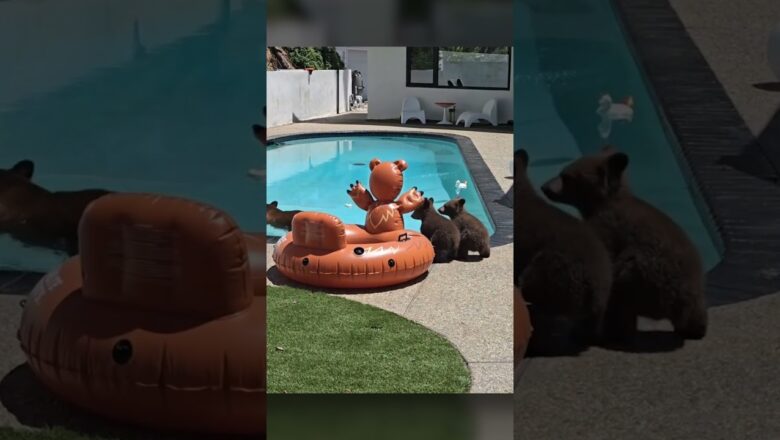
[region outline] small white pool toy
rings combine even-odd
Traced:
[[[599,105],[596,112],[601,118],[601,122],[598,125],[598,130],[602,138],[606,139],[610,136],[613,122],[617,122],[622,121],[630,123],[633,119],[634,113],[634,101],[632,96],[628,96],[621,102],[614,102],[610,94],[603,94],[599,100]]]
[[[467,188],[467,181],[463,180],[465,181],[456,180],[455,187],[456,191],[456,195],[460,195],[460,192],[465,189]]]

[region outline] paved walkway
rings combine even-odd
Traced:
[[[768,65],[767,56],[768,37],[774,27],[780,25],[780,0],[709,0],[704,8],[699,0],[669,0],[691,37],[699,48],[753,134],[759,137],[780,107],[780,92],[758,88],[754,85],[778,82]]]
[[[777,312],[780,308],[780,292],[750,301],[710,309],[710,328],[705,339],[688,343],[680,350],[658,353],[625,353],[593,348],[577,358],[534,358],[529,360],[516,388],[515,401],[515,439],[637,439],[780,439],[778,396],[780,392],[780,327],[777,322]]]
[[[477,263],[456,261],[448,264],[435,264],[425,279],[413,285],[390,291],[362,294],[341,294],[340,296],[387,310],[417,322],[443,335],[460,351],[468,363],[472,376],[472,393],[511,393],[513,388],[512,301],[512,244],[492,248],[490,258]],[[452,128],[429,128],[419,125],[400,126],[392,123],[372,123],[364,121],[365,115],[347,115],[314,122],[300,123],[269,129],[269,136],[314,132],[359,130],[426,131],[442,134],[451,133],[470,137],[504,192],[510,188],[513,180],[507,179],[512,151],[512,134],[491,129],[477,131]],[[269,283],[286,281],[277,273],[269,271]],[[269,269],[274,265],[271,257],[272,245],[267,250]]]

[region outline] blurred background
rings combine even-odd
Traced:
[[[307,0],[268,0],[268,46],[422,46],[501,46],[512,40],[512,2],[508,0],[405,0],[383,1],[337,0],[330,1]]]

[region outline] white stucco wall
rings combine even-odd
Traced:
[[[346,112],[351,85],[351,70],[338,70],[339,80],[338,86],[336,79],[336,70],[320,70],[314,71],[310,74],[305,70],[280,70],[267,72],[267,108],[266,125],[272,127],[293,123],[292,122],[333,115],[337,113],[336,97],[338,88],[339,101],[338,108],[340,112]]]
[[[368,119],[388,119],[400,117],[401,104],[404,97],[411,96],[417,97],[430,120],[440,120],[443,111],[435,102],[456,102],[456,118],[462,111],[480,111],[487,100],[493,98],[497,99],[499,124],[513,119],[513,85],[510,81],[510,90],[475,90],[452,88],[427,88],[406,86],[406,47],[372,47],[368,53],[368,77],[372,80],[366,84],[371,98],[368,108]]]

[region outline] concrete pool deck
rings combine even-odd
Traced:
[[[780,24],[780,2],[773,0],[747,0],[736,2],[728,0],[709,0],[705,9],[698,0],[670,0],[671,5],[683,23],[690,36],[699,48],[736,108],[754,135],[759,136],[771,121],[773,116],[780,110],[780,91],[774,91],[757,88],[756,85],[780,81],[769,68],[767,57],[768,37],[773,28]]]
[[[417,283],[392,290],[361,294],[338,294],[343,297],[387,310],[419,323],[447,338],[464,356],[472,375],[471,393],[511,393],[513,388],[512,295],[513,248],[511,243],[491,248],[491,258],[478,262],[456,262],[433,265],[427,277]],[[512,180],[508,178],[513,145],[513,136],[510,130],[473,127],[469,129],[413,124],[401,126],[396,123],[365,121],[365,114],[357,113],[292,124],[268,129],[269,138],[280,136],[307,133],[358,131],[373,131],[424,132],[447,135],[451,134],[469,137],[504,193],[512,186]],[[270,270],[268,284],[286,281]],[[272,245],[267,245],[267,266],[273,267]],[[495,209],[512,213],[509,209],[490,200],[483,200],[487,204],[496,205]]]
[[[780,292],[750,301],[710,309],[710,327],[704,340],[685,343],[684,347],[675,351],[652,353],[628,353],[592,348],[578,357],[530,358],[515,389],[515,438],[544,439],[621,439],[625,438],[644,439],[780,439],[777,398],[780,387],[780,349],[776,314],[767,310],[780,310]]]

